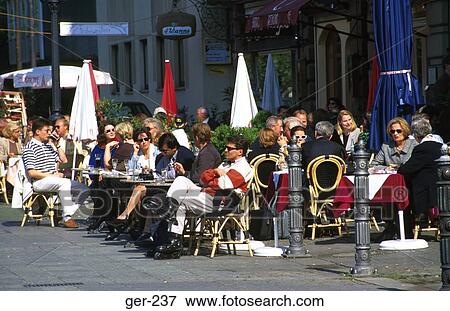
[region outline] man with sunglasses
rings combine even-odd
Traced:
[[[71,217],[79,207],[79,204],[83,202],[87,197],[89,193],[87,187],[82,184],[63,177],[63,174],[56,171],[56,163],[67,163],[67,158],[62,149],[49,140],[50,122],[45,119],[41,118],[35,120],[32,125],[33,137],[29,143],[23,148],[23,158],[24,166],[28,176],[31,180],[34,191],[42,192],[49,191],[57,191],[63,210],[64,228],[78,228],[77,222]]]
[[[64,117],[60,117],[56,119],[54,127],[54,132],[51,134],[57,139],[56,143],[64,152],[67,158],[67,163],[62,163],[59,165],[59,169],[64,175],[64,177],[69,178],[71,177],[71,169],[73,164],[73,160],[75,147],[74,143],[69,134],[69,121]],[[81,157],[77,157],[76,167],[78,166],[80,161],[81,161]]]
[[[168,191],[167,196],[169,202],[173,213],[176,208],[175,219],[169,226],[170,235],[168,244],[158,246],[153,250],[149,250],[148,255],[154,255],[154,259],[180,258],[182,249],[181,237],[183,233],[186,213],[190,212],[196,215],[201,215],[214,212],[215,197],[222,197],[224,191],[229,192],[233,190],[244,192],[247,190],[247,185],[253,175],[252,169],[245,157],[248,147],[248,143],[243,136],[235,136],[228,139],[225,152],[227,161],[223,163],[217,168],[204,171],[201,176],[201,184],[206,185],[203,187],[198,186],[189,179],[183,176],[177,177]]]

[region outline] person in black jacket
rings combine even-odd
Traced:
[[[165,133],[158,139],[158,147],[163,155],[162,157],[156,165],[155,171],[160,174],[165,169],[168,173],[168,177],[173,179],[179,175],[175,168],[175,163],[178,162],[183,166],[185,171],[190,171],[195,158],[194,154],[190,150],[183,146],[180,146],[175,136],[171,133]]]
[[[337,143],[330,140],[333,134],[334,126],[330,122],[326,121],[321,121],[316,124],[315,129],[315,138],[316,140],[304,143],[302,146],[302,167],[306,170],[309,163],[314,159],[320,156],[325,155],[335,155],[344,158],[345,152],[343,146]]]
[[[427,120],[421,119],[412,123],[411,127],[413,135],[419,144],[413,150],[410,159],[399,167],[398,173],[403,175],[412,195],[410,195],[410,203],[411,209],[416,218],[423,218],[429,209],[437,205],[437,165],[435,161],[441,156],[441,151],[442,143],[436,141],[432,134],[432,128],[430,124]]]

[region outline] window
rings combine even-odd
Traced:
[[[132,68],[133,70],[132,64],[133,66],[132,57],[132,46],[131,42],[126,42],[124,45],[124,61],[125,65],[124,70],[124,80],[126,92],[132,92],[133,88],[133,78],[132,80],[133,72]]]
[[[176,87],[183,88],[185,87],[184,68],[184,49],[183,40],[176,40],[174,45],[175,53],[176,56],[172,65],[172,69],[174,70],[174,82]]]
[[[173,75],[174,83],[176,88],[183,88],[186,86],[185,77],[184,49],[183,40],[164,40],[163,38],[157,37],[156,40],[156,58],[157,78],[157,88],[162,89],[164,85],[164,72],[165,68],[164,64],[166,59],[170,60]]]
[[[339,34],[335,30],[334,26],[328,26],[331,28],[328,35],[326,42],[326,72],[327,94],[328,98],[333,97],[342,98],[342,81],[341,58],[341,44]]]
[[[120,92],[120,88],[119,81],[120,83],[119,74],[119,67],[118,69],[119,64],[118,57],[119,50],[117,45],[112,45],[111,48],[111,70],[112,78],[114,83],[112,91],[113,94],[116,94]]]
[[[142,77],[142,90],[148,90],[149,87],[148,82],[148,48],[147,39],[142,39],[144,40],[140,40],[142,63],[141,69]]]

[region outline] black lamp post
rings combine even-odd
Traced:
[[[288,214],[290,218],[290,222],[289,231],[290,235],[289,242],[290,244],[284,257],[289,257],[293,258],[300,257],[310,257],[309,251],[305,247],[303,239],[304,228],[303,221],[303,205],[304,199],[302,193],[303,186],[302,183],[302,161],[301,148],[297,144],[297,138],[295,135],[288,146],[288,158],[289,180],[288,189],[289,187],[288,196]]]
[[[51,66],[52,68],[52,114],[49,118],[53,120],[61,113],[61,102],[60,79],[60,70],[59,47],[59,34],[58,13],[60,5],[64,1],[60,0],[40,0],[44,3],[47,3],[49,8],[51,12],[51,28],[52,62]]]
[[[440,229],[440,240],[441,274],[442,284],[441,291],[450,291],[450,153],[447,145],[444,145],[442,152],[442,156],[437,160],[438,166],[437,198],[439,210]]]

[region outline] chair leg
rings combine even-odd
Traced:
[[[211,253],[210,258],[213,258],[215,254],[217,248],[219,237],[218,228],[219,230],[219,220],[214,220],[213,238],[212,245],[212,249]]]
[[[341,237],[342,237],[342,223],[340,218],[338,218],[337,220],[336,218],[336,223],[339,224],[338,229],[338,236]]]
[[[377,222],[374,216],[371,217],[371,218],[374,226],[377,232],[381,231],[380,230]]]
[[[198,238],[196,242],[196,247],[193,254],[195,256],[197,256],[199,252],[200,245],[202,241],[203,237],[205,224],[204,223],[205,220],[202,220],[201,223],[200,232]]]
[[[26,207],[25,209],[22,220],[21,225],[21,227],[25,227],[24,226],[27,220],[29,211],[28,210]]]
[[[414,231],[414,239],[417,240],[418,238],[420,227],[419,225],[415,225],[415,227],[413,231]]]
[[[314,222],[312,225],[312,229],[311,240],[315,240],[315,237],[316,225]]]

